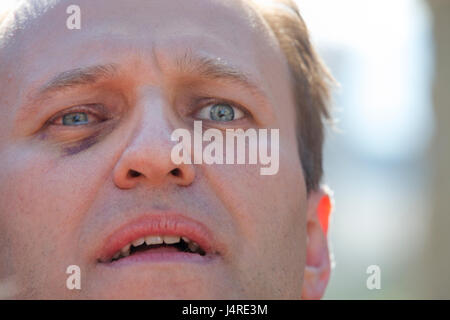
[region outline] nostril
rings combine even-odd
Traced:
[[[170,173],[174,176],[177,177],[179,177],[181,176],[181,170],[178,168],[176,168],[172,170],[171,171]]]
[[[137,177],[141,175],[142,174],[134,170],[129,170],[128,175],[131,177]]]

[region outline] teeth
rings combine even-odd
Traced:
[[[136,247],[141,245],[144,244],[145,240],[145,238],[143,237],[141,238],[140,238],[132,242],[133,246],[135,246]]]
[[[178,236],[165,236],[163,237],[164,243],[168,244],[172,244],[180,242],[180,237]]]
[[[130,244],[128,244],[121,249],[121,253],[124,253],[129,252],[130,246]]]
[[[126,257],[130,255],[130,249],[132,244],[135,247],[139,246],[143,244],[151,245],[164,244],[162,243],[168,244],[172,244],[179,243],[181,239],[187,244],[190,251],[192,252],[196,252],[200,249],[199,245],[195,242],[184,236],[183,237],[177,236],[148,236],[144,237],[134,240],[133,242],[126,245],[112,257],[112,261],[118,259],[121,257]]]
[[[130,244],[128,244],[122,248],[120,252],[123,257],[127,257],[130,253]]]
[[[149,236],[145,238],[145,243],[148,245],[158,244],[162,244],[164,242],[162,237],[158,236]]]
[[[199,245],[195,242],[189,242],[188,244],[188,248],[192,251],[194,252],[198,250],[197,249],[199,248]]]

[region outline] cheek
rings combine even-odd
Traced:
[[[206,166],[202,168],[208,182],[227,210],[231,223],[234,227],[233,233],[234,237],[232,254],[235,270],[239,270],[239,277],[245,277],[244,283],[255,292],[267,292],[269,297],[274,295],[273,290],[284,287],[289,292],[300,291],[306,243],[306,190],[297,149],[289,146],[292,140],[285,144],[280,136],[280,161],[278,174],[272,175],[260,175],[260,165],[224,165]]]
[[[51,272],[65,278],[65,268],[72,263],[77,254],[77,239],[84,214],[92,200],[96,183],[93,179],[100,175],[95,173],[101,169],[73,159],[51,158],[52,154],[43,152],[39,148],[34,146],[17,145],[1,151],[0,162],[2,169],[0,173],[0,232],[0,257],[8,257],[10,272],[21,272],[30,276],[38,272]],[[41,275],[36,279],[46,278]]]

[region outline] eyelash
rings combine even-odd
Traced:
[[[228,105],[234,109],[236,109],[243,113],[242,118],[238,119],[235,119],[228,122],[233,122],[235,121],[242,120],[252,115],[247,111],[247,109],[240,105],[236,103],[226,100],[222,99],[218,100],[210,98],[205,98],[207,99],[200,99],[202,100],[206,100],[206,102],[198,103],[196,104],[200,104],[200,107],[197,107],[195,111],[192,113],[194,117],[200,113],[203,109],[216,105],[225,104],[223,105]],[[209,119],[205,121],[215,121],[210,119]]]
[[[108,119],[98,111],[93,111],[94,107],[96,106],[100,106],[100,104],[87,104],[85,105],[81,105],[66,109],[60,112],[59,112],[53,116],[47,121],[47,125],[66,126],[62,123],[55,123],[58,119],[62,118],[66,115],[72,114],[75,113],[85,113],[89,115],[93,116],[99,119],[99,120],[94,123],[90,123],[85,125],[80,125],[80,127],[84,127],[104,121]]]
[[[100,104],[86,104],[73,107],[63,110],[59,112],[53,116],[46,122],[46,126],[50,125],[66,127],[77,127],[84,128],[88,126],[100,123],[108,120],[108,117],[104,115],[105,111],[95,111],[95,106],[104,110],[104,106]],[[202,103],[196,103],[201,105],[192,113],[194,117],[200,113],[204,109],[211,106],[223,104],[228,105],[234,109],[236,109],[242,113],[242,117],[238,119],[234,119],[228,122],[228,123],[237,121],[242,120],[250,116],[250,115],[247,109],[236,103],[226,100],[222,99],[218,100],[210,98],[200,100],[207,100]],[[89,115],[93,116],[99,119],[99,120],[92,123],[76,126],[67,126],[62,123],[62,118],[66,115],[72,114],[75,113],[85,113]],[[205,121],[216,122],[221,122],[209,119],[201,119]],[[61,123],[56,123],[57,119],[61,119]],[[225,121],[222,123],[227,123]]]

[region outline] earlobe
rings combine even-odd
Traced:
[[[327,236],[328,226],[328,222],[332,208],[332,202],[329,193],[324,189],[310,192],[308,199],[307,226],[307,240],[306,261],[304,273],[304,278],[302,292],[302,299],[318,299],[322,298],[329,280],[331,265],[329,254]]]

